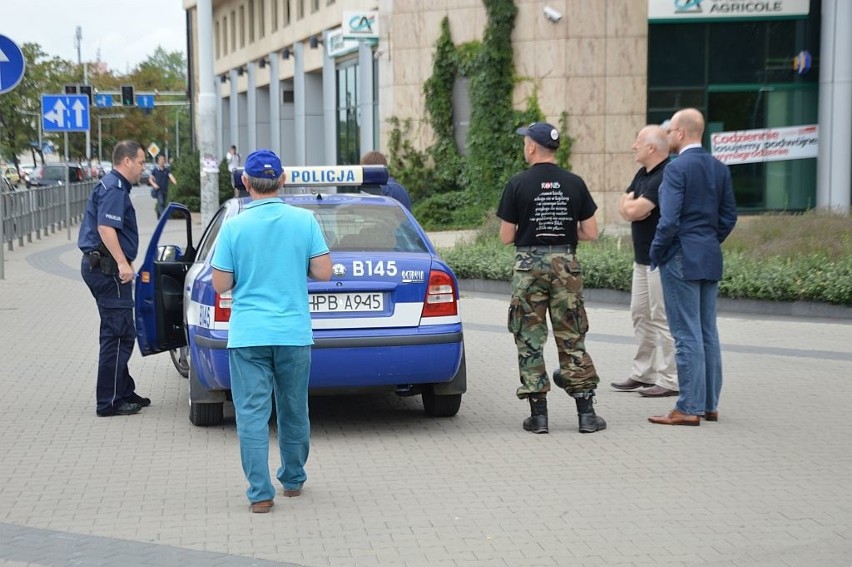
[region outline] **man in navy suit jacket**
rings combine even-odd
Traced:
[[[701,415],[708,421],[718,421],[718,401],[722,383],[721,353],[716,323],[716,299],[723,269],[721,244],[734,228],[737,218],[730,169],[700,147],[705,123],[702,115],[697,109],[684,109],[674,114],[667,131],[670,150],[679,155],[666,167],[659,193],[660,218],[650,252],[652,264],[660,267],[667,317],[675,342],[680,394],[674,409],[666,415],[648,418],[653,423],[675,425],[700,425]]]

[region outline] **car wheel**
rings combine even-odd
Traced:
[[[188,378],[189,374],[188,345],[177,349],[173,349],[169,351],[171,359],[176,369],[184,378]]]
[[[193,425],[202,427],[209,426],[217,426],[222,424],[224,420],[223,406],[225,405],[221,402],[203,403],[192,400],[192,387],[190,387],[189,404],[189,417],[190,421]],[[194,368],[190,362],[188,374],[190,381],[198,382]]]
[[[456,415],[460,408],[462,398],[462,394],[436,395],[432,387],[425,388],[421,395],[424,408],[426,415],[432,417],[451,417]]]

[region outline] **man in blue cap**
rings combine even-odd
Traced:
[[[604,419],[596,415],[593,408],[594,397],[599,378],[592,360],[583,345],[588,323],[582,296],[583,280],[575,249],[579,240],[596,240],[597,227],[594,215],[597,207],[582,178],[556,165],[556,152],[560,144],[559,131],[551,124],[539,122],[515,131],[524,137],[524,157],[530,167],[507,181],[496,215],[501,218],[500,237],[503,244],[514,245],[516,251],[508,325],[516,341],[521,386],[516,391],[518,398],[529,400],[531,415],[523,421],[523,428],[533,433],[548,433],[547,393],[550,386],[542,351],[548,335],[546,316],[549,311],[559,358],[559,369],[553,372],[553,382],[575,399],[579,417],[579,432],[590,433],[607,428]]]
[[[212,260],[214,289],[221,294],[231,289],[233,299],[228,338],[230,375],[243,470],[250,486],[246,491],[252,513],[270,512],[275,494],[268,466],[269,422],[273,394],[277,413],[277,430],[281,465],[276,475],[287,497],[298,496],[306,479],[305,467],[310,445],[310,425],[308,413],[308,387],[313,339],[307,289],[307,277],[327,282],[331,277],[331,261],[328,247],[312,212],[285,204],[276,194],[285,181],[280,160],[272,151],[263,149],[252,153],[246,159],[242,180],[252,200],[243,213],[223,223]]]

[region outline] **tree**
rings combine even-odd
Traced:
[[[14,90],[0,95],[0,152],[18,166],[18,155],[30,152],[33,159],[33,166],[37,165],[37,159],[44,163],[42,148],[38,146],[39,134],[39,123],[41,119],[41,93],[61,92],[62,85],[72,80],[74,73],[74,65],[57,57],[49,58],[37,43],[24,43],[21,47],[26,63],[26,70],[21,82]],[[42,140],[49,140],[52,136],[46,135]]]
[[[64,84],[83,83],[83,71],[77,63],[47,56],[38,44],[24,43],[22,49],[26,62],[25,74],[20,84],[13,90],[0,96],[0,153],[18,165],[17,156],[30,151],[34,165],[45,160],[38,142],[41,117],[41,95],[47,93],[62,93]],[[182,152],[189,152],[191,147],[188,107],[179,104],[174,106],[158,106],[153,109],[125,109],[123,119],[102,121],[102,144],[104,156],[107,160],[113,146],[121,139],[134,139],[146,146],[154,141],[162,148],[180,148]],[[96,93],[117,92],[122,84],[133,84],[138,92],[174,92],[181,93],[175,103],[185,102],[187,68],[184,55],[180,52],[168,52],[158,46],[153,54],[127,75],[119,75],[111,72],[90,74],[88,81]],[[118,114],[118,110],[91,106],[90,110],[92,151],[90,155],[97,156],[98,117]],[[87,156],[84,133],[70,133],[68,155],[72,160]],[[60,154],[65,154],[64,135],[46,133],[42,141],[54,143]],[[161,105],[166,97],[158,96],[156,102]],[[181,140],[175,140],[177,129],[180,133]]]

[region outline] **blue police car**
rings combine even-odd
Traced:
[[[383,166],[285,167],[288,193],[279,196],[285,203],[312,211],[320,225],[331,253],[334,274],[329,282],[307,282],[314,337],[310,386],[312,393],[354,391],[379,388],[390,389],[403,396],[420,394],[428,416],[444,417],[457,415],[466,386],[466,371],[457,279],[411,214],[395,200],[366,192],[386,181],[388,172]],[[155,229],[138,274],[136,288],[136,322],[139,348],[143,356],[170,350],[176,367],[189,377],[189,421],[198,426],[219,425],[223,420],[223,403],[230,398],[230,382],[227,345],[231,298],[229,293],[218,295],[212,287],[210,263],[222,223],[245,210],[249,198],[235,198],[224,203],[205,228],[197,244],[193,242],[190,210],[178,203],[170,203]]]

